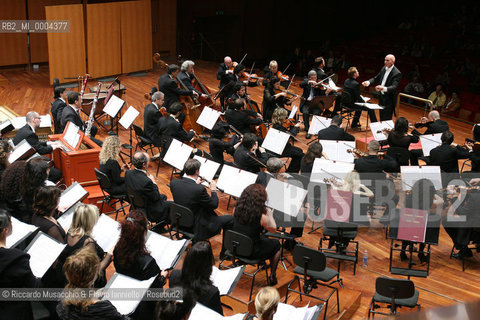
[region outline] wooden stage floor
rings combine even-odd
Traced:
[[[449,258],[452,242],[442,227],[438,246],[432,246],[432,254],[429,278],[412,278],[420,293],[420,303],[423,309],[453,304],[459,301],[468,301],[480,299],[480,284],[479,280],[480,270],[479,259],[477,255],[468,260],[465,272],[463,272],[459,261]],[[374,289],[375,279],[379,276],[388,276],[390,242],[385,239],[385,231],[375,221],[371,228],[361,228],[358,235],[360,261],[364,250],[368,250],[369,259],[367,267],[361,267],[361,260],[357,269],[357,275],[353,275],[352,263],[343,264],[341,270],[344,285],[347,290],[341,291],[341,308],[343,303],[352,300],[356,293],[361,293],[360,305],[353,315],[345,315],[344,318],[361,319],[365,317]],[[8,107],[23,115],[32,109],[42,114],[49,113],[53,92],[52,87],[48,82],[48,67],[42,66],[38,72],[26,71],[22,69],[8,70],[0,70],[0,75],[8,79],[8,83],[0,83],[0,104]],[[158,78],[164,71],[152,71],[143,76],[135,76],[121,75],[120,79],[127,89],[124,99],[128,106],[132,105],[141,112],[135,123],[143,127],[143,107],[148,102],[143,97],[144,93],[149,92],[151,87],[157,84]],[[217,89],[218,82],[215,75],[218,64],[209,62],[197,62],[195,69],[197,75],[206,86],[213,90]],[[454,134],[456,143],[463,144],[465,137],[470,136],[472,126],[455,120],[447,119]],[[172,198],[168,186],[171,170],[168,165],[162,163],[157,180],[161,192]],[[310,247],[317,248],[321,233],[320,229],[312,234],[305,232],[300,241]],[[412,122],[417,122],[424,113],[420,110],[408,107],[402,107],[399,114],[406,117]],[[246,278],[241,280],[233,295],[243,300],[247,299],[249,280]],[[287,272],[279,264],[278,275],[280,283],[288,282],[292,277],[293,267],[289,267]],[[251,98],[261,104],[263,87],[248,88]],[[228,196],[220,195],[219,214],[232,214],[232,209],[226,210]],[[215,254],[218,256],[221,244],[221,236],[212,239]],[[119,135],[124,143],[128,142],[129,131],[121,129]],[[255,291],[265,283],[264,274],[260,273],[256,284]],[[199,139],[198,146],[208,151],[208,143]],[[302,93],[297,81],[291,89],[298,93]],[[155,175],[157,163],[152,163],[150,172]],[[364,137],[365,132],[351,132],[359,138]],[[337,319],[339,315],[330,311],[329,319]],[[300,140],[306,141],[303,130],[299,135]],[[329,261],[329,266],[336,269],[336,262]],[[311,223],[307,222],[305,231],[309,231]],[[366,121],[365,114],[360,121],[365,125]],[[109,274],[114,272],[113,265],[109,267]],[[287,252],[286,256],[291,262],[291,255]],[[230,310],[225,309],[225,314],[231,314]],[[89,86],[97,84],[92,80]],[[415,255],[414,261],[420,263]],[[106,136],[105,131],[99,134]],[[299,143],[299,147],[306,148]],[[394,257],[399,260],[398,254]],[[336,298],[331,301],[336,303]]]

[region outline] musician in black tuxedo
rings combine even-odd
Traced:
[[[81,108],[82,100],[80,94],[81,93],[70,91],[67,97],[68,105],[63,109],[61,119],[62,132],[63,132],[67,123],[71,122],[77,126],[84,133],[87,127],[85,123],[82,119],[79,114]],[[93,124],[91,130],[91,135],[90,139],[96,143],[97,145],[102,146],[102,142],[98,139],[94,138],[98,130],[98,128]]]
[[[187,88],[189,90],[197,93],[199,97],[206,99],[208,96],[200,91],[194,88],[192,82],[194,78],[194,62],[190,60],[187,60],[183,62],[181,66],[181,70],[177,77],[177,79],[183,83]]]
[[[384,60],[384,66],[375,77],[363,82],[362,85],[366,87],[373,83],[379,83],[375,88],[379,95],[379,105],[385,109],[380,110],[380,121],[391,120],[395,111],[395,107],[397,94],[397,89],[400,83],[402,76],[401,72],[394,66],[395,58],[393,54],[388,54]]]
[[[247,94],[247,86],[244,82],[238,81],[234,84],[233,88],[233,92],[230,96],[228,100],[229,104],[229,106],[233,108],[232,106],[235,100],[240,99],[244,99],[246,103],[245,108],[247,110],[257,113],[256,117],[262,117],[257,102],[254,101],[250,99],[250,98]]]
[[[421,122],[416,124],[415,125],[416,128],[426,127],[427,128],[425,132],[423,134],[431,134],[442,133],[448,131],[449,131],[449,124],[445,121],[441,119],[440,118],[440,113],[436,110],[429,112],[428,117],[429,118],[423,117],[422,116]],[[415,130],[412,131],[412,134],[419,135],[423,133],[421,133],[415,129]]]
[[[241,145],[237,148],[234,154],[234,161],[237,167],[244,170],[254,173],[258,173],[262,167],[266,167],[260,163],[265,164],[268,159],[268,157],[264,149],[259,146],[258,139],[256,135],[252,133],[245,133],[243,137]]]
[[[327,128],[323,129],[318,132],[317,136],[319,140],[338,140],[351,141],[355,141],[355,137],[352,135],[348,133],[342,128],[341,127],[342,122],[342,118],[340,115],[336,115],[332,118],[331,125]]]
[[[190,209],[193,213],[195,217],[194,234],[195,234],[194,241],[201,241],[206,240],[218,234],[223,230],[223,234],[233,227],[233,216],[229,215],[219,216],[214,211],[218,206],[219,203],[215,181],[210,182],[211,195],[209,195],[205,187],[199,183],[199,171],[201,164],[197,159],[188,159],[184,166],[184,176],[179,179],[175,179],[170,182],[170,188],[173,196],[174,202]]]
[[[459,146],[460,145],[453,144],[454,139],[454,135],[450,131],[446,131],[442,133],[441,139],[442,143],[439,147],[433,148],[430,152],[429,165],[435,165],[440,166],[442,172],[453,173],[459,173],[458,160],[461,159],[465,159],[470,157],[469,150]]]
[[[162,116],[160,109],[164,103],[164,94],[160,91],[153,93],[151,100],[153,102],[147,105],[146,106],[144,112],[144,132],[146,137],[153,141],[154,145],[157,147],[161,147],[161,140],[159,131],[159,121]]]
[[[308,132],[310,125],[310,103],[314,97],[322,95],[322,91],[318,87],[314,87],[313,84],[317,82],[317,73],[314,69],[308,72],[308,78],[304,79],[304,80],[300,85],[303,91],[299,108],[302,113],[305,131],[307,132],[306,137],[309,140],[311,136]],[[312,114],[316,115],[320,115],[321,110],[316,108],[312,110]]]
[[[171,202],[167,201],[167,197],[159,192],[155,179],[152,175],[146,173],[151,159],[146,152],[140,151],[136,151],[132,159],[132,164],[136,167],[132,170],[125,171],[125,183],[128,194],[134,193],[134,194],[142,196],[145,202],[145,208],[147,217],[150,221],[159,222],[163,221],[168,223],[169,219],[169,210]]]
[[[247,133],[252,133],[251,125],[255,126],[260,124],[263,122],[260,114],[258,114],[254,111],[245,109],[246,103],[244,99],[238,99],[233,102],[230,108],[225,111],[225,118],[229,125],[231,125],[242,134]]]
[[[228,96],[226,94],[228,90],[226,90],[225,86],[236,81],[233,70],[233,63],[231,57],[226,56],[223,63],[221,63],[217,71],[216,76],[220,82],[218,87],[221,91],[219,95],[220,100],[222,108],[226,107],[225,106],[225,101]]]
[[[164,103],[167,110],[170,114],[170,106],[174,103],[179,101],[179,95],[194,97],[192,96],[198,97],[198,93],[192,90],[180,89],[177,84],[175,80],[181,69],[176,65],[172,64],[168,66],[167,73],[161,76],[158,81],[158,90],[164,93],[165,97],[164,96],[165,101]]]
[[[354,105],[355,102],[365,103],[364,102],[360,95],[360,85],[356,79],[359,77],[359,73],[356,67],[350,67],[348,70],[348,74],[349,78],[346,79],[344,83],[344,91],[350,94],[353,103],[352,107],[359,108]],[[351,126],[353,128],[360,127],[359,120],[362,112],[361,108],[355,112],[355,114]],[[374,110],[368,110],[368,115],[370,118],[370,122],[377,122],[377,118]]]
[[[178,118],[180,117],[183,107],[179,102],[170,105],[170,116],[160,118],[159,123],[159,133],[161,137],[162,141],[163,149],[163,153],[165,153],[169,147],[171,143],[172,139],[176,139],[182,142],[187,142],[193,139],[195,132],[193,129],[188,132],[184,130]]]
[[[51,112],[54,124],[54,132],[55,134],[59,134],[63,132],[63,129],[61,125],[61,114],[63,109],[67,106],[66,102],[67,100],[68,92],[63,87],[57,86],[54,90],[54,99],[55,99],[52,103]]]
[[[378,152],[380,148],[380,143],[375,140],[371,140],[368,145],[368,155],[358,158],[354,160],[355,165],[354,169],[359,173],[361,178],[363,179],[362,173],[382,173],[386,170],[388,172],[395,169],[397,165],[396,160],[388,155],[384,155],[382,160],[378,157]]]

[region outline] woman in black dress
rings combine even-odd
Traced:
[[[191,290],[196,294],[198,302],[211,309],[223,315],[223,311],[220,300],[220,296],[218,288],[214,285],[210,279],[212,272],[212,267],[214,263],[214,258],[212,249],[209,243],[205,241],[201,241],[194,244],[188,252],[183,263],[182,271],[174,270],[170,276],[170,289],[176,286],[180,286]]]
[[[273,212],[265,206],[267,198],[266,188],[259,184],[253,184],[245,188],[237,202],[234,214],[234,224],[233,231],[241,233],[251,238],[254,244],[253,251],[251,258],[270,259],[271,272],[269,281],[271,285],[277,284],[276,270],[280,257],[280,244],[278,240],[265,237],[262,233],[263,229],[269,229],[274,232],[276,228],[276,224],[273,218]]]
[[[1,140],[0,143],[0,179],[3,172],[4,172],[6,168],[9,164],[8,157],[10,156],[12,149],[11,145],[9,144],[7,140]]]
[[[89,295],[83,298],[80,294],[74,298],[65,298],[62,302],[57,305],[57,313],[60,319],[112,319],[131,319],[120,314],[110,301],[106,300],[99,300]],[[70,289],[92,288],[97,277],[100,261],[95,251],[91,248],[86,246],[76,252],[67,258],[64,267],[65,273],[68,283],[65,288]]]
[[[34,198],[33,209],[32,224],[38,227],[43,232],[60,242],[65,244],[66,238],[66,233],[62,226],[57,221],[54,217],[60,199],[61,193],[60,188],[49,186],[47,187],[40,187],[37,191]]]
[[[276,288],[272,287],[264,287],[260,289],[255,298],[255,303],[256,315],[251,314],[247,315],[246,320],[273,320],[274,314],[276,313],[278,305],[280,301],[280,296]]]
[[[283,108],[285,104],[290,104],[286,97],[287,96],[286,92],[280,92],[276,93],[276,90],[279,90],[280,86],[280,79],[276,77],[273,77],[268,84],[264,90],[263,101],[262,105],[263,119],[265,122],[269,122],[272,120],[272,116],[274,111],[277,107]]]
[[[12,232],[12,226],[10,217],[5,210],[0,209],[0,287],[5,288],[33,288],[40,287],[41,282],[33,274],[30,267],[30,256],[23,251],[15,248],[10,249],[6,248],[6,239]],[[32,309],[30,301],[0,301],[1,319],[33,319]]]
[[[407,119],[403,117],[399,117],[396,121],[393,129],[388,135],[387,140],[389,147],[396,147],[403,148],[408,150],[411,143],[417,143],[419,140],[419,136],[408,133],[409,123]],[[418,160],[419,156],[423,155],[423,151],[419,149],[415,149],[410,151],[410,159],[411,165],[418,165]]]
[[[111,194],[126,194],[126,188],[125,183],[124,176],[122,176],[122,169],[119,164],[117,160],[120,150],[120,145],[121,143],[119,137],[115,135],[107,137],[103,143],[103,145],[99,155],[100,165],[100,171],[107,175],[112,186],[108,189],[106,191]]]
[[[301,160],[300,168],[302,176],[303,175],[309,176],[311,174],[313,166],[314,160],[317,158],[321,158],[322,156],[327,159],[328,159],[324,153],[323,155],[323,146],[318,142],[314,142],[309,145],[309,146],[305,155]]]
[[[1,207],[14,217],[23,222],[31,224],[31,210],[27,210],[22,199],[22,191],[26,165],[26,161],[16,161],[8,166],[3,173],[0,183],[0,201]]]

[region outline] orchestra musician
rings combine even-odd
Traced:
[[[259,147],[258,138],[255,134],[251,133],[245,133],[243,137],[241,145],[237,149],[234,154],[234,161],[238,168],[247,171],[251,172],[256,174],[261,171],[260,168],[264,167],[261,163],[265,164],[268,159],[268,157],[265,151],[262,147]]]
[[[440,166],[441,172],[454,173],[459,173],[458,160],[461,159],[465,159],[470,157],[469,150],[454,143],[454,137],[453,133],[449,131],[442,132],[441,139],[442,143],[440,146],[433,148],[430,152],[429,165],[435,165]]]
[[[287,92],[280,90],[280,78],[273,77],[268,83],[264,90],[262,106],[263,116],[264,121],[271,121],[273,113],[276,108],[285,108],[284,105],[290,105],[291,103],[287,98]]]
[[[170,107],[170,116],[166,117],[159,118],[159,133],[161,137],[163,146],[162,151],[163,155],[165,154],[174,138],[182,142],[187,142],[192,141],[195,135],[195,131],[192,129],[188,132],[186,132],[179,120],[183,107],[179,102],[174,102]]]
[[[390,147],[396,147],[403,148],[409,151],[410,144],[414,143],[418,143],[419,139],[418,135],[413,132],[408,134],[409,127],[409,123],[407,119],[403,117],[399,117],[395,122],[393,130],[388,134],[387,138],[387,142]],[[411,165],[418,165],[418,157],[422,155],[423,153],[421,149],[410,150],[410,161]]]
[[[54,102],[52,103],[51,112],[54,124],[54,132],[55,134],[59,134],[63,132],[63,130],[61,124],[61,113],[64,108],[67,104],[66,103],[68,94],[68,90],[67,92],[64,87],[57,86],[54,90]]]
[[[379,105],[385,108],[380,111],[380,121],[391,120],[395,111],[395,107],[397,94],[397,89],[400,83],[402,76],[401,72],[395,67],[395,56],[389,53],[384,60],[384,66],[376,76],[366,81],[362,82],[363,87],[367,87],[373,83],[379,83],[375,88],[379,95]]]
[[[313,98],[317,96],[321,95],[321,89],[316,86],[317,80],[317,73],[314,69],[308,72],[308,78],[304,79],[300,86],[303,90],[302,98],[300,104],[299,108],[302,113],[305,131],[306,131],[306,139],[310,139],[311,135],[308,132],[310,125],[310,104]],[[321,114],[322,110],[316,108],[312,110],[312,114],[317,115]]]
[[[253,87],[258,86],[258,81],[254,81],[254,79],[249,79],[244,77],[243,75],[245,70],[245,66],[243,64],[239,63],[234,67],[233,71],[233,75],[234,76],[230,77],[230,82],[223,88],[222,95],[224,91],[224,93],[226,97],[231,97],[235,92],[235,86],[238,82],[242,82],[247,86]]]
[[[431,134],[442,133],[449,130],[449,124],[445,121],[440,119],[440,114],[438,111],[434,110],[430,112],[429,111],[428,118],[424,117],[421,118],[421,122],[415,124],[416,129],[417,128],[425,127],[427,128],[425,132],[422,134]],[[416,130],[415,129],[412,133],[414,134],[421,135],[421,133]]]
[[[144,115],[144,130],[145,136],[153,142],[155,147],[161,147],[162,143],[161,138],[159,132],[159,119],[162,118],[162,114],[160,110],[164,103],[164,95],[161,91],[157,91],[152,94],[151,100],[153,102],[145,106]]]
[[[359,173],[362,179],[364,179],[363,173],[383,173],[385,171],[389,172],[393,170],[398,166],[395,159],[385,154],[381,160],[378,154],[380,149],[380,143],[375,140],[371,140],[368,144],[368,152],[366,156],[356,158],[354,161],[355,165],[354,169]]]
[[[344,91],[349,93],[352,99],[352,103],[358,102],[362,103],[364,102],[360,95],[360,85],[356,79],[359,77],[359,73],[356,67],[350,67],[348,70],[348,79],[345,80],[344,85]],[[359,120],[362,112],[361,108],[355,112],[355,114],[351,126],[353,128],[357,128],[361,127]],[[370,122],[377,122],[377,118],[374,110],[368,110],[368,115],[370,118]],[[335,108],[337,110],[337,103]]]
[[[217,71],[216,77],[220,82],[218,87],[221,91],[219,98],[220,97],[221,106],[224,108],[225,106],[225,101],[227,97],[226,93],[224,90],[225,86],[236,81],[234,74],[234,66],[231,57],[227,56],[226,56],[223,63],[221,63]]]
[[[246,101],[243,99],[238,99],[233,102],[230,108],[225,111],[225,117],[226,121],[241,133],[244,134],[249,132],[251,133],[253,132],[250,126],[254,126],[259,125],[263,123],[261,116],[255,112],[250,110],[246,110]]]
[[[331,121],[331,125],[327,128],[322,129],[318,132],[317,136],[319,140],[338,140],[351,141],[355,141],[355,137],[345,131],[342,127],[342,117],[339,115],[335,115]]]
[[[324,114],[332,116],[337,112],[339,107],[336,106],[341,106],[341,98],[340,100],[341,95],[337,93],[337,91],[329,86],[329,80],[323,80],[329,76],[325,72],[323,68],[325,67],[325,61],[323,57],[318,57],[314,59],[313,69],[317,74],[317,81],[325,81],[321,82],[325,85],[319,84],[318,88],[320,89],[319,94],[321,96],[327,96],[331,94],[336,96],[335,101],[335,108],[333,114],[328,110],[330,106],[325,106]],[[323,100],[321,103],[323,104]]]
[[[265,86],[275,77],[280,78],[280,82],[285,82],[289,81],[289,77],[287,76],[282,74],[278,69],[278,65],[277,61],[273,60],[269,62],[269,69],[265,74],[264,79],[261,83]]]
[[[207,98],[207,95],[199,91],[193,87],[192,82],[192,81],[194,77],[194,67],[195,63],[193,61],[189,60],[185,60],[182,64],[181,66],[181,70],[177,76],[177,79],[183,83],[187,88],[189,90],[195,92],[199,96],[197,97]]]
[[[257,117],[261,117],[262,116],[258,113],[259,109],[258,105],[255,101],[251,100],[247,94],[246,87],[247,86],[244,82],[238,81],[237,81],[233,87],[233,94],[231,95],[229,100],[233,102],[238,99],[244,99],[246,103],[246,109],[249,110],[253,111],[257,113]]]
[[[288,114],[286,109],[280,108],[276,108],[273,114],[272,119],[273,128],[282,132],[286,132],[294,137],[299,133],[300,122],[293,125],[290,123],[286,123],[289,127],[287,128],[283,125],[287,122],[291,121],[287,119]],[[298,173],[300,170],[300,164],[304,154],[301,148],[293,146],[289,141],[285,147],[281,156],[284,157],[290,157],[291,159],[290,163],[287,169],[287,172]]]
[[[301,174],[306,176],[310,176],[311,172],[312,172],[314,160],[317,158],[323,158],[328,160],[328,156],[323,152],[323,146],[318,142],[316,141],[312,143],[309,146],[305,155],[301,160]]]
[[[224,140],[227,132],[229,132],[229,124],[223,121],[218,121],[214,126],[211,131],[211,136],[209,140],[209,152],[212,156],[214,161],[222,165],[225,163],[224,156],[224,152],[233,156],[235,151],[239,146],[241,142],[241,138],[236,135],[234,135],[227,141]]]

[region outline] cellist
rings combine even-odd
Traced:
[[[249,97],[246,92],[246,84],[242,82],[238,81],[240,82],[236,82],[233,88],[234,93],[231,95],[229,101],[233,102],[237,99],[245,99],[246,103],[246,108],[247,110],[251,110],[257,113],[256,117],[262,117],[260,113],[260,110],[257,103],[249,98]]]
[[[225,115],[226,121],[242,134],[248,133],[249,132],[254,133],[250,126],[257,126],[263,124],[263,120],[258,116],[256,112],[249,110],[245,110],[246,102],[244,99],[238,99],[233,102],[230,108],[225,111]]]
[[[194,77],[194,67],[195,63],[193,61],[189,60],[185,60],[182,64],[181,66],[181,70],[177,76],[177,79],[183,83],[187,88],[189,90],[196,92],[198,95],[198,97],[206,99],[207,95],[201,92],[193,87],[192,81]]]

